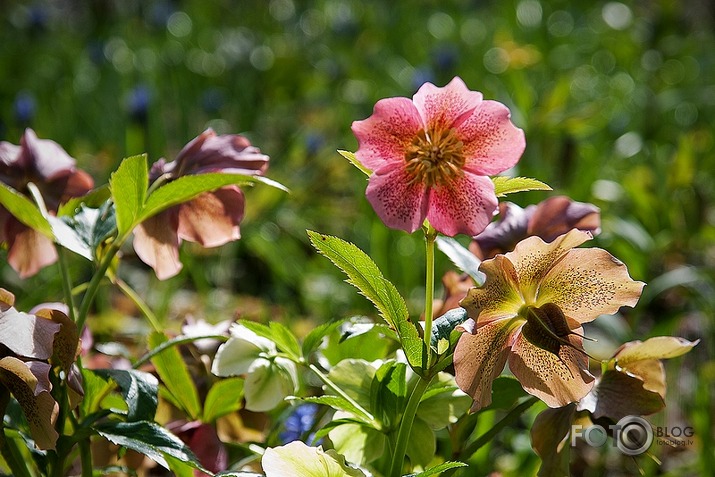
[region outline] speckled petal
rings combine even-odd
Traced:
[[[371,176],[366,191],[366,196],[377,214],[387,226],[396,229],[404,230],[411,234],[422,225],[427,213],[427,196],[424,185],[420,183],[409,184],[410,178],[403,167],[390,169],[384,175],[379,171]]]
[[[204,247],[215,247],[240,238],[239,224],[244,216],[244,195],[236,185],[222,188],[210,193],[205,193],[188,202],[179,205],[179,221],[178,234],[181,239],[199,243]]]
[[[482,324],[499,319],[516,317],[523,304],[523,300],[518,290],[517,276],[512,263],[504,255],[498,255],[493,259],[482,262],[479,270],[486,275],[485,283],[480,287],[470,289],[460,305],[466,309],[470,317]]]
[[[519,160],[524,151],[526,145],[524,132],[511,122],[509,109],[501,103],[487,100],[482,102],[479,106],[457,129],[457,133],[464,145],[463,152],[467,160],[465,168],[481,175],[494,175],[513,167]]]
[[[429,208],[427,217],[431,225],[439,232],[448,236],[452,236],[462,233],[472,236],[476,235],[483,231],[490,222],[499,202],[494,192],[494,186],[492,181],[486,177],[465,173],[461,177],[448,186],[436,187],[431,188],[429,192]]]
[[[628,274],[626,266],[606,251],[598,248],[571,249],[543,278],[539,288],[536,305],[540,306],[546,303],[554,303],[569,317],[581,323],[591,321],[602,314],[613,314],[622,306],[634,306],[639,299],[644,283],[632,280]]]
[[[407,98],[398,97],[382,99],[376,103],[372,115],[364,120],[352,122],[352,130],[358,141],[359,147],[355,154],[358,160],[367,168],[374,171],[384,168],[386,165],[404,163],[406,151],[416,137],[418,132],[424,128],[422,120],[414,104]]]
[[[134,237],[133,246],[137,254],[142,261],[153,268],[157,276],[161,280],[175,276],[183,267],[179,259],[179,238],[177,234],[178,222],[178,214],[175,206],[144,221],[134,229]]]
[[[474,334],[468,331],[462,334],[456,346],[453,359],[455,370],[455,379],[458,386],[475,400],[470,410],[475,411],[491,404],[492,381],[501,374],[509,354],[509,344],[511,335],[518,329],[518,322],[508,319],[501,319],[477,328]]]
[[[550,243],[545,243],[541,238],[534,236],[528,238],[520,242],[513,251],[506,254],[507,258],[513,263],[519,278],[520,287],[527,304],[534,304],[539,285],[542,279],[557,262],[562,259],[569,250],[592,238],[590,233],[573,229]]]
[[[458,127],[481,103],[483,97],[480,92],[470,91],[465,84],[459,77],[455,77],[449,84],[441,88],[429,83],[422,85],[413,98],[416,107],[424,121],[428,130],[441,130]]]
[[[552,408],[564,406],[572,402],[576,402],[585,396],[593,388],[594,378],[588,371],[588,357],[570,346],[561,345],[558,355],[536,346],[528,341],[523,334],[518,334],[511,348],[512,352],[509,357],[509,368],[522,385],[525,391],[539,398]],[[566,339],[579,349],[583,350],[581,337],[574,335],[569,335]],[[574,332],[582,334],[582,328],[577,328]]]

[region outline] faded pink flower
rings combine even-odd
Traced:
[[[582,324],[594,320],[598,315],[615,313],[623,306],[634,306],[640,296],[644,284],[631,279],[624,264],[604,250],[596,248],[574,249],[592,237],[590,233],[574,229],[548,244],[535,235],[520,242],[512,252],[482,262],[479,270],[487,276],[484,285],[471,290],[461,303],[471,318],[458,328],[463,331],[454,353],[456,384],[474,399],[473,411],[491,403],[491,385],[508,361],[510,370],[521,383],[524,390],[542,400],[551,407],[560,407],[583,398],[592,389],[594,378],[588,371],[588,360],[582,345]]]
[[[413,232],[422,225],[425,219],[440,233],[451,236],[461,233],[475,235],[482,231],[491,220],[498,203],[492,181],[486,176],[497,174],[515,165],[525,149],[524,132],[512,124],[508,108],[499,102],[484,100],[481,93],[468,90],[461,78],[455,77],[447,86],[440,88],[426,82],[411,99],[402,97],[382,99],[376,103],[372,116],[364,120],[353,122],[352,130],[360,144],[355,156],[367,168],[373,171],[366,192],[368,200],[384,223],[392,228]]]
[[[85,172],[75,167],[75,161],[55,141],[39,139],[32,129],[26,129],[19,146],[6,142],[0,142],[0,180],[22,194],[29,195],[27,184],[32,183],[38,188],[49,212],[55,213],[60,204],[73,197],[84,195],[94,187],[93,179]],[[51,239],[37,231],[30,228],[11,215],[4,207],[0,206],[0,242],[8,243],[8,262],[22,279],[36,274],[40,269],[57,261],[57,254]]]
[[[176,275],[182,268],[179,258],[179,247],[182,240],[198,243],[204,247],[215,247],[240,238],[239,224],[244,217],[244,194],[237,186],[226,186],[211,192],[205,193],[190,201],[171,207],[141,223],[134,231],[134,248],[139,258],[153,268],[158,278],[162,280]],[[174,161],[167,162],[162,158],[151,167],[150,181],[171,181],[186,175],[210,173],[228,173],[250,175],[262,175],[268,167],[268,156],[263,154],[244,137],[239,135],[218,135],[209,128],[183,148]]]

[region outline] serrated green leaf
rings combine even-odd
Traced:
[[[458,268],[472,277],[478,287],[483,285],[486,277],[479,269],[481,262],[475,255],[453,238],[442,236],[438,236],[436,242],[438,247]]]
[[[334,395],[323,395],[321,396],[317,396],[301,398],[296,398],[296,400],[309,403],[314,403],[328,406],[334,409],[348,412],[352,414],[362,421],[366,423],[372,422],[372,417],[365,414],[362,410],[355,406],[347,400],[340,396]]]
[[[524,177],[513,177],[497,176],[491,178],[495,186],[495,193],[497,197],[503,197],[511,193],[538,190],[547,191],[552,189],[550,186],[536,179]]]
[[[301,356],[301,347],[297,339],[289,329],[281,323],[277,322],[270,322],[268,326],[251,320],[239,320],[239,323],[255,333],[259,336],[266,338],[274,342],[279,349],[289,355],[294,359],[298,360]]]
[[[418,473],[409,474],[402,477],[429,477],[438,475],[443,472],[452,469],[462,467],[466,467],[467,464],[460,462],[450,461],[445,462],[429,468],[422,472]]]
[[[204,193],[209,192],[228,185],[251,186],[260,183],[274,187],[284,191],[289,190],[277,182],[261,176],[221,173],[201,174],[182,176],[158,188],[150,194],[142,211],[140,219],[144,220],[170,207],[190,200]]]
[[[154,419],[158,403],[158,380],[152,375],[143,371],[133,370],[109,369],[99,369],[94,372],[103,378],[110,378],[117,383],[121,391],[123,397],[127,405],[128,411],[127,419],[130,421],[149,421]]]
[[[209,390],[204,402],[203,421],[209,423],[214,421],[220,417],[240,409],[242,405],[244,378],[234,377],[220,380],[214,383]]]
[[[407,358],[413,368],[418,369],[422,367],[422,342],[415,326],[409,320],[409,315],[405,301],[391,282],[387,280],[372,259],[355,245],[333,236],[320,234],[312,231],[308,231],[309,238],[316,249],[330,260],[348,276],[347,282],[353,285],[367,298],[373,303],[387,323],[397,331]]]
[[[154,355],[151,360],[168,392],[170,392],[175,400],[186,413],[190,419],[195,420],[199,418],[201,414],[201,407],[198,396],[198,392],[184,361],[176,347],[169,347]],[[168,341],[168,338],[162,332],[154,332],[149,337],[149,347],[153,349]]]
[[[120,236],[129,233],[140,221],[140,216],[145,203],[148,185],[147,155],[145,154],[125,158],[111,176],[109,182],[112,198],[115,205],[117,228]]]
[[[302,350],[303,357],[307,360],[312,353],[318,349],[321,344],[323,339],[341,325],[346,320],[339,320],[322,324],[311,330],[311,332],[303,339]]]
[[[123,422],[109,421],[93,426],[93,429],[112,443],[134,450],[147,456],[167,469],[170,468],[164,456],[168,455],[186,463],[204,472],[209,472],[199,462],[191,450],[177,437],[164,428],[153,422],[144,421],[130,422]]]
[[[366,175],[369,176],[372,174],[372,171],[364,166],[356,157],[354,153],[347,151],[341,150],[336,151],[342,156],[347,159],[350,163]]]
[[[27,197],[1,181],[0,184],[0,204],[13,216],[23,224],[41,233],[49,238],[53,238],[52,228],[40,209]]]

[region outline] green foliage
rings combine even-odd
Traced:
[[[202,418],[203,422],[212,423],[217,419],[225,415],[239,410],[242,406],[244,379],[236,377],[223,379],[212,384],[206,396],[203,407],[203,414]]]
[[[553,189],[546,184],[536,179],[524,177],[514,177],[498,176],[491,178],[494,184],[497,197],[504,197],[508,194],[519,192],[532,191],[548,191]]]
[[[126,236],[140,220],[140,215],[145,203],[149,182],[147,166],[147,155],[144,154],[125,158],[110,178],[109,184],[116,215],[117,230],[120,236]]]
[[[127,420],[131,422],[136,421],[150,421],[154,419],[158,403],[158,390],[159,384],[157,379],[152,375],[143,371],[133,370],[107,369],[93,371],[98,375],[107,378],[111,378],[119,387],[128,408]]]
[[[46,236],[51,238],[53,236],[51,227],[47,220],[38,207],[29,199],[1,181],[0,183],[0,203],[4,207],[15,217],[27,226],[40,232]]]

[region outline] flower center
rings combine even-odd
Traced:
[[[418,182],[422,183],[428,187],[435,186],[449,186],[464,174],[462,169],[465,163],[465,158],[462,152],[463,144],[453,129],[445,130],[420,131],[408,148],[405,156],[407,173],[410,177],[410,184]]]
[[[558,356],[561,346],[574,346],[568,339],[568,335],[572,334],[565,316],[558,306],[552,303],[547,303],[541,307],[529,306],[524,306],[519,314],[527,320],[522,329],[522,333],[527,340],[538,347],[550,352]]]

